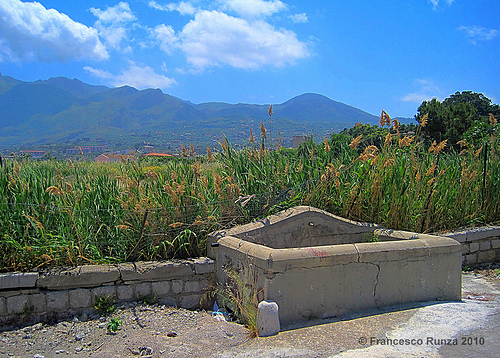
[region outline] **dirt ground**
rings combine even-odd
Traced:
[[[120,306],[111,316],[92,319],[90,318],[84,322],[77,318],[52,325],[40,323],[20,329],[0,333],[0,357],[117,357],[194,357],[218,355],[233,346],[242,344],[249,339],[249,331],[244,327],[235,323],[218,321],[205,311],[192,311],[158,305],[131,304]],[[107,327],[112,318],[123,321],[116,333],[108,331]]]
[[[193,311],[158,305],[132,303],[119,306],[114,313],[106,317],[79,317],[52,325],[41,323],[14,330],[0,332],[0,357],[33,357],[37,358],[60,357],[208,357],[216,356],[231,357],[235,354],[242,357],[255,356],[255,347],[259,348],[262,340],[250,338],[250,332],[243,326],[235,323],[217,320],[207,311]],[[308,330],[307,334],[301,329],[292,330],[263,341],[268,346],[277,347],[284,343],[279,340],[293,340],[294,335],[305,336],[295,338],[302,343],[302,348],[307,348],[308,336],[311,340],[311,347],[317,346],[317,340],[322,338],[321,330],[329,329],[322,341],[329,341],[331,345],[335,345],[336,339],[328,338],[332,325],[338,325],[340,330],[335,335],[342,342],[347,342],[350,335],[360,332],[345,331],[341,327],[342,321],[328,325],[319,325]],[[500,281],[500,264],[475,267],[474,273],[495,282]],[[358,324],[369,327],[372,334],[377,326],[377,315],[350,321],[350,327],[355,330]],[[390,321],[392,316],[397,317],[402,321],[406,320],[415,312],[409,311],[385,314],[384,319],[393,325]],[[123,321],[116,332],[109,332],[107,327],[112,318]],[[354,348],[338,346],[338,349],[329,348],[330,353]],[[302,356],[298,350],[293,355],[290,351],[284,355],[280,354],[273,356]],[[253,347],[251,355],[247,347]],[[263,349],[263,357],[268,355]]]

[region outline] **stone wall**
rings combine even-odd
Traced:
[[[96,297],[103,295],[112,295],[117,303],[136,301],[146,298],[153,298],[157,303],[191,309],[200,307],[200,300],[208,287],[215,286],[215,268],[214,261],[208,258],[196,258],[196,259],[155,262],[142,262],[113,265],[93,265],[70,268],[59,268],[36,272],[0,274],[0,330],[8,328],[14,324],[44,320],[53,320],[78,315],[84,312],[93,313]]]
[[[500,226],[487,226],[448,233],[441,233],[439,235],[455,239],[462,245],[462,262],[463,266],[472,266],[478,264],[487,263],[500,262]]]

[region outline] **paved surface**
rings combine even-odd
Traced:
[[[277,335],[272,337],[260,337],[249,341],[226,352],[219,352],[222,357],[397,357],[500,357],[500,332],[497,328],[500,323],[500,282],[492,281],[472,273],[466,273],[462,275],[463,297],[462,302],[432,302],[423,304],[395,306],[387,309],[367,312],[335,321],[314,321],[307,327],[288,327]]]

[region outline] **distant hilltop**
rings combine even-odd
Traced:
[[[157,148],[177,147],[181,144],[188,145],[193,142],[196,146],[211,145],[224,136],[234,145],[247,144],[251,129],[256,136],[260,131],[261,120],[268,127],[270,118],[268,114],[269,104],[233,104],[218,102],[195,104],[164,93],[158,89],[139,90],[128,86],[113,88],[86,84],[79,80],[59,77],[31,82],[26,82],[0,75],[0,107],[2,111],[0,118],[0,148],[36,146],[63,143],[70,145],[107,145],[119,148],[152,143]],[[350,128],[357,122],[368,124],[378,124],[378,117],[348,105],[330,99],[320,94],[306,93],[293,98],[283,103],[273,105],[272,132],[273,141],[278,139],[278,129],[283,141],[291,143],[293,135],[312,135],[316,138],[322,138],[346,128]]]

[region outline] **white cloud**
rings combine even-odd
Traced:
[[[177,43],[178,39],[175,35],[175,31],[173,30],[172,26],[167,26],[163,24],[156,26],[152,31],[153,35],[159,43],[162,50],[167,53],[170,54]]]
[[[134,87],[138,89],[157,88],[166,89],[178,83],[174,79],[155,73],[154,69],[148,66],[141,67],[130,61],[129,67],[118,75],[113,75],[109,72],[93,68],[88,66],[84,67],[87,72],[91,73],[97,77],[108,80],[109,83],[114,86],[122,86],[126,85]]]
[[[115,6],[111,7],[107,7],[105,11],[97,8],[90,8],[90,11],[99,19],[98,21],[102,23],[108,23],[117,24],[124,23],[136,20],[136,17],[132,13],[128,3],[124,2],[121,2]]]
[[[428,101],[434,98],[439,98],[443,96],[444,91],[437,85],[432,80],[426,79],[416,79],[413,85],[419,89],[416,92],[410,93],[400,99],[404,102],[412,102],[420,104],[424,101]]]
[[[96,77],[104,79],[108,79],[113,78],[113,75],[110,73],[106,71],[93,68],[89,66],[85,66],[83,69],[88,72],[92,74]]]
[[[260,0],[219,0],[224,10],[231,10],[244,17],[248,17],[269,16],[273,14],[287,9],[287,5],[279,0],[272,0],[268,1]]]
[[[128,46],[122,47],[121,43],[128,39],[129,29],[124,25],[137,19],[126,2],[121,2],[115,6],[106,8],[106,10],[102,10],[97,8],[90,8],[90,10],[98,19],[95,24],[95,26],[99,31],[100,36],[102,36],[110,47],[123,52],[130,52],[131,48]]]
[[[74,21],[66,15],[52,9],[47,9],[38,2],[24,3],[18,0],[1,0],[0,5],[0,60],[9,60],[16,61],[20,60],[59,61],[74,59],[86,59],[103,60],[109,57],[105,47],[99,39],[97,30]]]
[[[465,34],[470,40],[473,44],[477,44],[477,41],[488,41],[494,39],[498,34],[498,30],[493,29],[489,29],[479,26],[476,25],[472,26],[461,26],[456,29],[465,33]]]
[[[429,1],[433,4],[433,8],[436,9],[438,8],[440,3],[444,3],[449,6],[450,5],[456,0],[431,0]]]
[[[191,3],[182,1],[183,2],[177,3],[169,3],[165,5],[158,4],[156,1],[152,0],[148,2],[148,6],[157,10],[166,11],[177,11],[182,15],[190,15],[194,14],[197,10]]]
[[[310,56],[307,46],[298,40],[294,32],[283,29],[277,30],[268,23],[260,20],[250,22],[240,18],[233,17],[218,11],[201,11],[196,14],[195,19],[189,22],[178,35],[180,42],[179,46],[185,53],[189,64],[197,71],[201,71],[207,67],[225,65],[243,69],[256,69],[265,66],[272,66],[279,67],[288,64],[293,64],[295,60]]]
[[[436,96],[428,95],[429,94],[420,93],[414,92],[416,93],[410,93],[404,96],[401,100],[404,102],[409,102],[421,104],[424,101],[428,101],[434,99],[432,98],[437,98]]]
[[[289,18],[295,23],[306,23],[309,21],[307,16],[305,13],[302,13],[298,14],[290,15]]]

